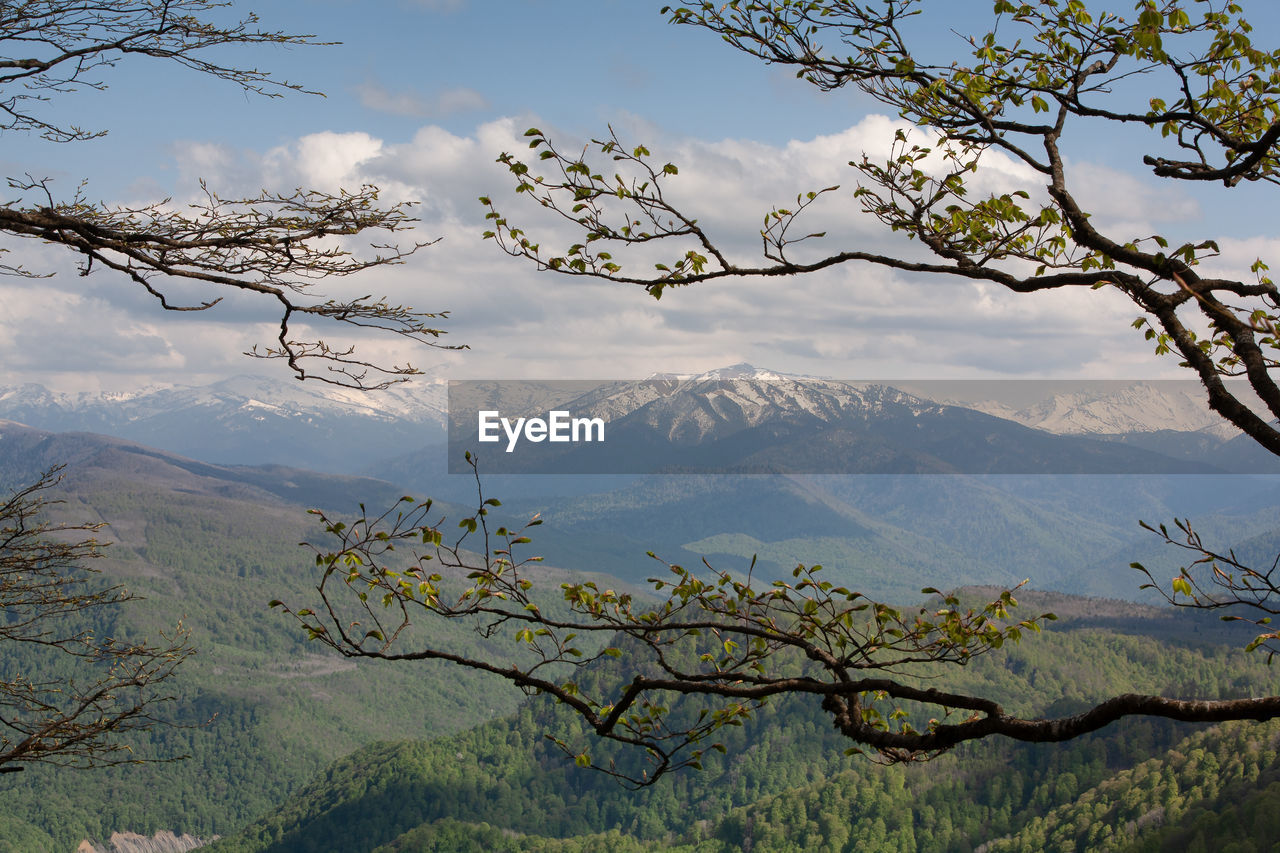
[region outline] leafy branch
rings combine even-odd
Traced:
[[[1228,0],[1140,0],[1131,16],[1093,8],[1081,0],[993,1],[988,21],[959,36],[961,57],[931,57],[918,50],[910,21],[939,0],[803,0],[706,2],[663,9],[671,23],[705,29],[731,46],[770,64],[786,66],[822,91],[857,87],[916,128],[897,131],[887,159],[850,151],[858,181],[848,191],[870,217],[924,246],[926,258],[876,247],[838,246],[813,259],[792,258],[785,250],[794,242],[839,240],[828,227],[805,227],[799,240],[786,236],[798,217],[816,215],[819,200],[837,197],[838,186],[798,193],[795,207],[773,207],[760,230],[764,263],[735,261],[692,211],[669,201],[664,187],[680,170],[610,133],[577,152],[565,153],[536,128],[527,131],[539,160],[531,163],[505,152],[500,158],[516,180],[516,189],[581,231],[568,250],[548,250],[484,196],[493,239],[503,250],[544,270],[638,285],[657,298],[668,288],[728,277],[775,277],[811,273],[847,263],[867,263],[907,273],[951,276],[993,283],[1019,294],[1067,287],[1118,290],[1140,311],[1138,326],[1153,333],[1158,353],[1175,352],[1203,384],[1210,407],[1272,452],[1280,453],[1280,389],[1274,380],[1280,293],[1265,274],[1244,281],[1205,270],[1217,255],[1216,235],[1174,244],[1163,235],[1107,233],[1082,204],[1063,148],[1076,138],[1096,138],[1100,129],[1130,127],[1146,134],[1151,147],[1141,160],[1157,178],[1176,181],[1219,181],[1228,189],[1247,182],[1276,183],[1280,150],[1280,52],[1258,48],[1239,4]],[[975,182],[993,153],[1007,156],[1032,171],[1026,186],[1010,192],[980,192]],[[647,271],[623,259],[624,252],[666,242],[676,251]],[[1243,376],[1263,406],[1261,414],[1223,383],[1223,376]],[[1137,81],[1153,95],[1139,110],[1115,93]],[[605,168],[588,155],[611,157],[618,168]]]

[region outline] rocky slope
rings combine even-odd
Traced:
[[[118,832],[111,835],[105,844],[96,844],[88,840],[83,841],[76,849],[76,853],[185,853],[199,848],[219,838],[200,839],[184,833],[177,835],[170,831],[163,830],[150,837],[128,832]]]

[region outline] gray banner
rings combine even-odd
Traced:
[[[475,455],[484,474],[536,474],[770,473],[781,474],[1160,474],[1280,473],[1280,462],[1206,408],[1203,389],[1193,381],[978,380],[970,381],[853,381],[767,376],[656,377],[644,380],[452,381],[449,385],[449,472],[466,473],[465,452]]]

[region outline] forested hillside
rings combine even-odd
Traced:
[[[80,839],[123,830],[148,833],[167,828],[203,837],[230,832],[279,802],[334,759],[376,738],[429,736],[461,729],[513,709],[520,694],[469,674],[436,667],[409,668],[352,662],[320,653],[266,606],[277,595],[302,596],[312,585],[309,554],[297,544],[322,532],[305,510],[308,505],[347,507],[360,496],[378,502],[398,493],[385,483],[284,469],[221,468],[86,434],[55,435],[6,424],[0,448],[0,472],[7,483],[22,482],[52,460],[70,461],[57,511],[70,520],[108,521],[101,537],[112,542],[99,562],[102,583],[121,583],[144,598],[102,613],[94,627],[102,635],[154,636],[183,622],[198,654],[183,666],[176,681],[177,700],[157,711],[180,725],[137,736],[132,746],[139,757],[165,761],[189,754],[185,760],[84,773],[40,766],[0,776],[0,837],[16,851],[71,850]],[[42,658],[19,646],[4,657],[6,671],[41,672]],[[468,631],[443,626],[458,647],[502,653]]]
[[[882,767],[865,757],[844,755],[847,746],[815,709],[792,701],[777,702],[727,738],[728,758],[711,757],[702,772],[686,772],[633,794],[604,776],[579,769],[542,739],[544,732],[568,739],[585,736],[573,720],[536,698],[514,717],[432,742],[385,743],[366,748],[335,764],[277,811],[209,849],[218,853],[494,850],[586,851],[605,844],[616,850],[973,850],[1002,837],[1031,850],[1051,839],[1064,851],[1114,835],[1118,844],[1146,840],[1164,826],[1171,832],[1197,808],[1219,808],[1218,794],[1276,771],[1276,725],[1242,724],[1213,730],[1133,719],[1071,744],[1031,746],[996,741],[964,747],[925,765]],[[1062,715],[1104,695],[1131,690],[1215,696],[1251,695],[1272,689],[1273,675],[1260,660],[1218,643],[1227,637],[1214,624],[1168,624],[1165,615],[1134,607],[1058,596],[1053,603],[1066,614],[1061,626],[1011,649],[1006,659],[977,661],[958,680],[984,688],[1012,708]],[[1144,780],[1176,773],[1180,786],[1173,794]],[[1218,762],[1185,756],[1218,753]],[[1048,603],[1029,595],[1028,608]]]
[[[35,768],[0,778],[6,808],[0,822],[1,851],[65,851],[83,838],[163,829],[227,838],[213,850],[556,850],[759,849],[826,844],[832,849],[972,849],[989,840],[1031,850],[1048,838],[1078,844],[1097,822],[1135,826],[1131,836],[1145,844],[1175,844],[1210,831],[1224,808],[1255,816],[1266,801],[1232,794],[1231,780],[1271,779],[1270,729],[1242,726],[1258,754],[1212,786],[1195,781],[1209,763],[1184,763],[1182,739],[1194,734],[1212,752],[1219,734],[1134,720],[1065,747],[974,744],[924,766],[884,768],[844,752],[848,746],[814,708],[784,701],[767,706],[747,728],[731,731],[728,756],[634,794],[603,777],[578,769],[542,738],[546,732],[585,744],[580,725],[537,697],[516,708],[522,697],[496,681],[442,665],[353,662],[322,654],[265,604],[278,596],[303,598],[314,581],[308,553],[294,544],[321,532],[303,508],[311,504],[349,511],[356,496],[387,503],[399,493],[386,483],[278,468],[224,468],[85,434],[53,435],[8,424],[0,461],[7,482],[20,482],[55,459],[70,460],[60,511],[66,518],[109,521],[103,581],[121,582],[144,596],[96,626],[99,631],[151,636],[183,619],[199,652],[182,674],[170,716],[182,726],[161,728],[134,742],[139,757],[188,759],[84,774]],[[955,687],[981,687],[1015,710],[1064,714],[1106,695],[1131,690],[1208,697],[1273,693],[1274,673],[1239,649],[1247,635],[1216,620],[1131,603],[1025,590],[1022,610],[1052,610],[1064,618],[1053,630],[963,670]],[[938,502],[913,511],[937,513],[936,533],[982,548],[994,525],[1035,523],[1024,497],[1007,485],[989,493],[1006,497],[968,515],[942,513]],[[561,504],[564,522],[628,512],[661,486],[673,490],[654,510],[659,518],[678,517],[680,483],[693,496],[707,484],[692,480],[647,483],[595,503],[571,498]],[[803,522],[815,495],[833,495],[830,483],[791,492],[792,548],[813,550],[854,581],[880,578]],[[1275,542],[1262,511],[1222,514],[1215,531],[1241,536],[1244,551],[1261,553]],[[724,552],[766,529],[735,513],[747,498],[708,516],[730,532],[703,547]],[[877,504],[859,490],[863,515],[842,517],[834,497],[825,505],[859,531],[888,540],[903,518],[877,517]],[[447,623],[429,626],[457,650],[501,656],[510,649]],[[1146,761],[1176,774],[1181,800],[1147,783],[1130,795]],[[721,498],[753,481],[717,484],[710,494]],[[687,532],[678,527],[660,533],[676,540]],[[650,528],[635,525],[636,546]],[[880,496],[886,509],[902,494]]]

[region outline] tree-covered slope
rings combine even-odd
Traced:
[[[514,717],[438,740],[377,744],[338,762],[277,810],[210,848],[217,853],[308,853],[469,849],[459,839],[494,839],[498,850],[586,850],[606,837],[618,850],[971,850],[992,839],[1016,835],[1056,808],[1070,808],[1088,791],[1153,758],[1165,756],[1195,729],[1134,719],[1070,744],[1032,746],[993,741],[969,746],[924,765],[886,768],[844,752],[847,746],[816,708],[791,701],[772,703],[744,728],[726,730],[727,756],[710,756],[703,771],[681,774],[634,793],[607,778],[579,769],[542,738],[544,733],[590,745],[590,736],[556,708],[535,698]],[[1103,696],[1131,690],[1214,696],[1250,695],[1271,689],[1272,676],[1260,659],[1217,644],[1224,637],[1211,627],[1195,641],[1194,625],[1172,625],[1145,608],[1057,597],[1067,617],[1064,626],[950,675],[953,683],[979,686],[1014,710],[1065,714]],[[1271,738],[1271,728],[1243,727],[1257,740]],[[1158,628],[1153,635],[1141,632],[1147,621]]]
[[[295,544],[320,533],[304,506],[387,505],[400,491],[382,481],[332,477],[289,469],[213,466],[86,434],[53,435],[6,424],[0,448],[0,481],[20,483],[54,462],[68,461],[62,512],[68,520],[108,520],[104,579],[125,584],[146,598],[120,609],[99,630],[150,636],[183,620],[199,653],[182,671],[172,715],[184,727],[160,729],[134,744],[141,757],[191,756],[184,761],[83,774],[33,769],[0,780],[5,807],[0,836],[20,850],[55,850],[117,830],[231,835],[313,781],[309,793],[269,815],[227,850],[267,840],[281,851],[306,839],[344,839],[354,820],[367,829],[366,848],[450,849],[464,826],[551,850],[628,845],[663,845],[733,837],[736,811],[850,774],[859,786],[893,786],[893,777],[842,755],[845,745],[814,710],[777,703],[736,739],[730,761],[633,796],[598,778],[569,767],[540,737],[545,730],[581,737],[572,723],[536,701],[511,719],[461,732],[516,707],[519,694],[485,678],[442,665],[360,663],[323,655],[265,604],[274,597],[302,601],[315,580],[309,556]],[[984,504],[948,514],[974,487],[961,478],[877,483],[773,481],[787,496],[771,505],[752,478],[674,478],[596,498],[564,501],[536,537],[534,548],[562,564],[614,569],[597,545],[617,529],[612,549],[630,551],[720,528],[756,541],[716,541],[719,552],[794,548],[798,553],[773,555],[780,565],[810,549],[853,584],[873,578],[856,561],[861,556],[922,555],[917,571],[953,569],[925,580],[948,584],[973,577],[958,567],[1036,551],[1055,503],[1072,504],[1069,493],[1028,495],[1034,484],[978,485]],[[1122,690],[1221,695],[1275,692],[1254,660],[1212,644],[1235,642],[1216,621],[1187,620],[1130,605],[1039,594],[1024,598],[1024,609],[1063,612],[1069,629],[1031,640],[996,667],[993,661],[959,673],[964,684],[980,684],[1016,709],[1068,708]],[[968,840],[983,832],[1014,836],[1027,816],[1070,801],[1045,794],[1028,806],[982,794],[1004,819],[974,818],[968,806],[947,812],[953,831],[929,830],[935,836]],[[939,792],[983,790],[980,776],[1017,759],[984,746],[929,766],[922,776],[904,776],[909,798],[924,795],[923,781],[940,772],[956,786]],[[1067,518],[1091,546],[1120,547],[1114,496],[1102,491]],[[1269,544],[1266,512],[1244,504],[1223,514],[1218,531],[1251,535],[1259,549]],[[511,651],[448,623],[430,625],[444,646],[496,658]],[[1038,752],[1027,773],[1076,753],[1073,746]],[[1124,753],[1129,765],[1151,757],[1163,734]],[[335,766],[330,761],[376,739],[390,744]],[[863,551],[821,536],[839,521]],[[1076,775],[1082,790],[1125,762],[1105,761],[1094,775]],[[915,582],[892,565],[881,575],[900,589]],[[1141,506],[1159,510],[1168,492],[1152,486]],[[580,533],[578,560],[556,551]],[[456,740],[403,743],[452,732]],[[924,533],[904,542],[900,532],[918,526]],[[963,561],[947,539],[971,549]],[[1038,538],[1018,545],[1020,535],[1039,529]],[[1074,482],[1072,495],[1095,487]],[[914,494],[918,507],[896,506]],[[553,593],[558,573],[546,569]],[[786,527],[795,541],[775,538]],[[769,823],[751,812],[751,826]]]
[[[1166,752],[1081,791],[1077,798],[1031,820],[1015,835],[993,841],[987,848],[991,853],[1092,850],[1101,851],[1249,851],[1274,849],[1280,814],[1275,808],[1280,787],[1280,723],[1261,724],[1231,723],[1191,735]]]
[[[70,521],[108,521],[100,537],[112,543],[98,562],[102,583],[120,583],[143,598],[100,613],[93,628],[105,636],[153,637],[183,624],[197,653],[178,670],[175,702],[156,710],[181,726],[157,728],[131,742],[138,757],[165,760],[187,755],[187,760],[85,772],[36,767],[0,776],[0,836],[24,852],[71,850],[83,837],[104,838],[114,831],[152,832],[166,828],[202,837],[229,833],[280,801],[334,759],[378,738],[425,737],[464,729],[514,708],[520,693],[470,674],[438,666],[408,668],[349,661],[310,646],[289,621],[266,608],[272,598],[304,599],[315,583],[311,555],[297,543],[323,533],[305,507],[388,503],[401,494],[387,483],[278,468],[226,468],[198,463],[119,441],[82,434],[56,435],[5,424],[0,449],[0,481],[18,484],[53,462],[68,462],[57,512]],[[453,647],[499,655],[504,649],[459,626],[438,627]],[[5,668],[30,674],[45,664],[26,648],[5,648]]]

